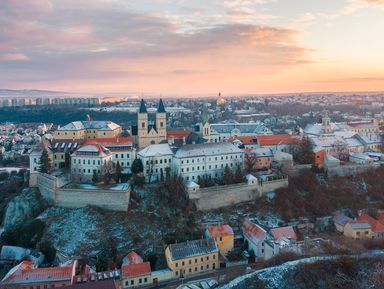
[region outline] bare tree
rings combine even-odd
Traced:
[[[256,162],[257,161],[255,155],[251,153],[246,153],[245,156],[245,160],[244,158],[245,164],[245,171],[248,175],[249,174],[253,172],[255,168]]]

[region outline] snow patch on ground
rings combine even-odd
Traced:
[[[95,245],[97,242],[96,236],[98,232],[97,226],[98,218],[84,208],[78,209],[73,209],[57,208],[53,207],[48,209],[42,213],[39,217],[47,223],[47,236],[52,240],[55,247],[64,254],[71,255],[76,254],[77,249],[82,247],[84,248]]]

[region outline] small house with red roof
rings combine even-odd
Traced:
[[[372,238],[379,239],[383,239],[384,237],[384,224],[378,220],[366,214],[363,214],[358,217],[359,222],[360,221],[364,221],[368,222],[371,226],[372,232]]]
[[[245,219],[243,223],[242,228],[244,239],[247,242],[248,246],[248,251],[253,251],[255,257],[264,258],[264,251],[265,243],[267,236],[267,231],[257,224],[250,221],[249,219]]]
[[[214,238],[216,241],[219,251],[222,255],[226,254],[234,248],[234,233],[232,227],[228,225],[219,225],[215,226],[211,226],[206,229],[205,234],[207,238]]]
[[[137,252],[132,251],[124,258],[122,267],[121,268],[121,272],[122,282],[123,288],[130,288],[148,285],[151,284],[151,268],[149,262],[144,262],[141,256],[136,253]]]
[[[128,254],[128,255],[123,258],[123,265],[125,265],[138,264],[143,263],[143,258],[138,254],[134,251],[133,251]]]

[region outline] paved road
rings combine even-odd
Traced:
[[[223,268],[218,270],[200,274],[194,275],[183,280],[176,280],[154,286],[148,288],[166,288],[173,289],[180,285],[196,280],[206,279],[208,278],[212,278],[216,280],[221,284],[226,283],[235,278],[241,275],[245,274],[246,268],[248,265],[233,266],[235,267]]]

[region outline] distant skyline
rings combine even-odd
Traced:
[[[156,95],[213,95],[221,91],[223,95],[280,93],[325,91],[384,91],[384,40],[382,36],[384,29],[384,0],[227,0],[223,1],[181,0],[148,0],[134,1],[112,0],[1,0],[0,5],[0,88],[21,89],[38,89],[86,93],[140,93]]]

